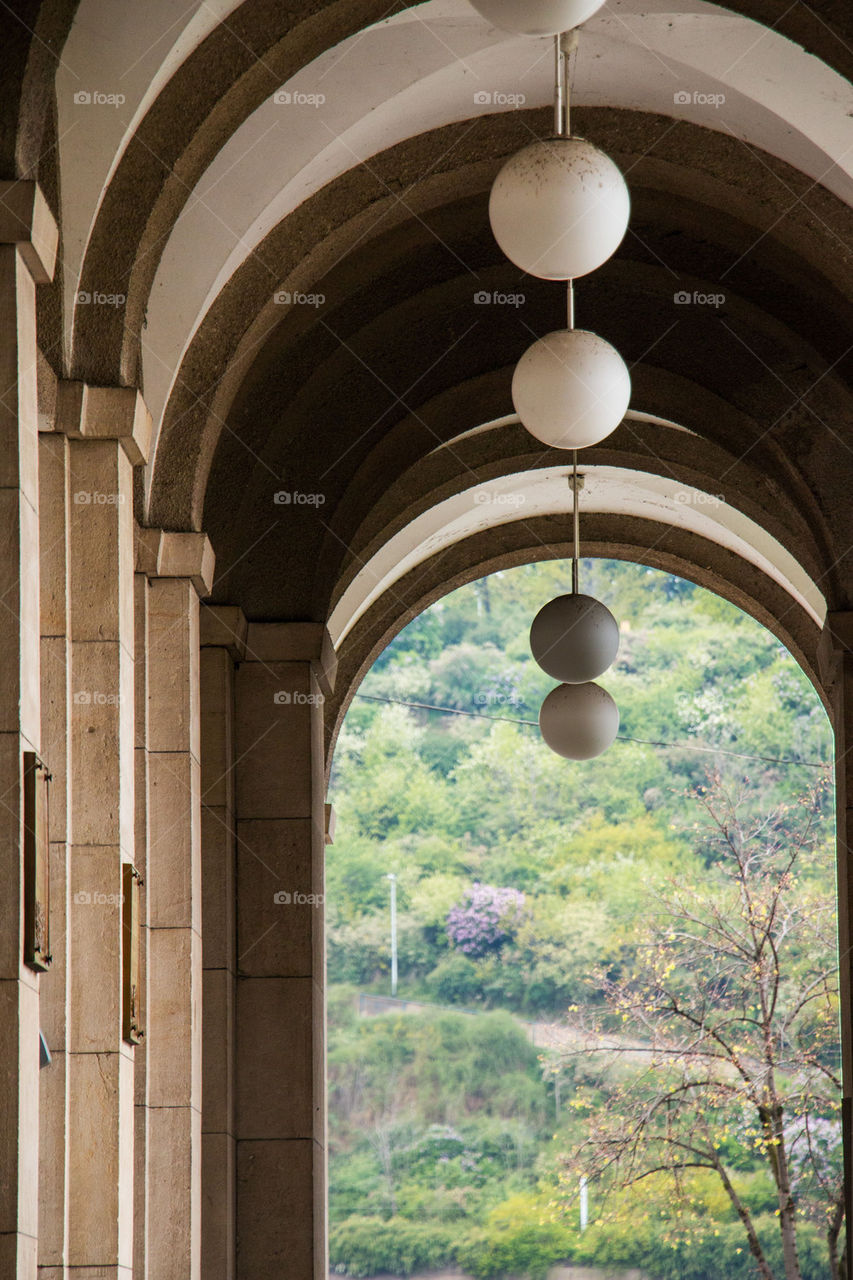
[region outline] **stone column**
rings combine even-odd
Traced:
[[[829,613],[821,646],[821,674],[831,696],[835,732],[839,962],[840,1014],[843,1083],[842,1112],[846,1221],[853,1224],[853,953],[850,946],[853,941],[853,611]]]
[[[286,1275],[289,1280],[327,1280],[326,1161],[323,869],[324,831],[324,767],[323,702],[334,681],[335,658],[325,627],[303,623],[249,624],[245,659],[236,674],[237,949],[236,1044],[237,1220],[237,1280],[255,1280],[260,1276]]]
[[[141,1025],[144,1031],[148,1021],[147,979],[148,903],[148,757],[147,749],[148,683],[147,675],[149,581],[146,573],[140,571],[141,563],[146,559],[141,530],[136,526],[136,570],[134,588],[135,678],[135,862],[142,880],[140,895],[139,985]],[[148,1244],[149,1222],[147,1197],[148,1081],[148,1036],[144,1035],[135,1050],[134,1093],[134,1195],[133,1270],[134,1280],[148,1280]]]
[[[0,929],[0,1088],[4,1117],[0,1127],[0,1274],[35,1280],[37,1266],[39,1109],[39,976],[23,964],[23,752],[40,750],[40,635],[38,445],[36,370],[36,286],[53,278],[58,229],[39,189],[33,182],[2,182],[0,188],[0,536],[4,553],[0,562],[0,591],[3,655],[0,679],[0,880],[2,887],[2,925]]]
[[[40,435],[39,447],[41,626],[41,684],[42,754],[50,770],[50,946],[53,964],[41,982],[40,1003],[41,1028],[51,1055],[50,1067],[40,1072],[39,1233],[38,1280],[59,1280],[67,1275],[68,1219],[68,1149],[67,1144],[69,1067],[68,1044],[70,986],[68,960],[69,865],[68,860],[68,731],[70,715],[69,679],[68,588],[69,445],[65,435],[50,432]]]
[[[201,618],[202,897],[203,966],[202,1201],[202,1274],[205,1280],[235,1280],[236,1138],[234,1119],[234,1015],[236,978],[235,889],[236,867],[236,837],[234,807],[234,694],[235,664],[245,657],[247,623],[241,611],[236,607],[205,606]]]
[[[147,898],[147,1157],[148,1273],[157,1280],[201,1280],[201,1073],[202,1023],[200,718],[199,713],[199,597],[208,594],[213,580],[213,554],[205,534],[142,530],[140,536],[149,580],[147,654],[147,745],[148,803]]]
[[[122,866],[134,862],[134,690],[133,467],[146,461],[152,423],[139,393],[129,388],[101,388],[65,381],[58,388],[57,429],[69,437],[68,622],[71,697],[68,745],[70,898],[68,922],[69,1011],[67,1043],[69,1080],[69,1160],[68,1265],[82,1276],[130,1277],[132,1268],[134,1047],[122,1038]]]

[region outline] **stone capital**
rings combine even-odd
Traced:
[[[53,279],[58,245],[58,226],[41,189],[35,181],[0,181],[0,243],[16,245],[36,284],[48,283]]]
[[[266,663],[277,662],[310,662],[314,665],[318,680],[325,694],[329,696],[334,688],[337,669],[337,657],[328,631],[324,623],[304,622],[249,622],[245,661]]]
[[[246,617],[238,606],[218,605],[203,605],[200,614],[200,647],[217,647],[227,649],[235,661],[245,659],[248,624]]]
[[[79,381],[61,380],[57,386],[56,430],[71,438],[99,440],[111,439],[119,441],[133,466],[147,462],[153,429],[151,416],[139,391],[130,387],[96,387]]]
[[[203,598],[210,593],[214,578],[215,555],[208,536],[200,532],[180,532],[137,526],[136,533],[136,570],[150,578],[185,578],[191,580],[199,596]]]

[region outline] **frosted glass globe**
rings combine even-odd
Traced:
[[[530,648],[537,663],[549,676],[568,684],[581,684],[594,680],[610,667],[617,654],[619,646],[619,627],[612,613],[602,602],[585,594],[567,594],[556,598],[544,606],[535,617],[530,632]]]
[[[619,713],[613,698],[596,683],[563,684],[556,687],[546,698],[541,708],[539,720],[542,737],[551,750],[562,757],[575,760],[593,759],[603,753],[615,740],[619,726]]]
[[[565,280],[581,277],[601,266],[616,251],[627,230],[630,214],[630,197],[623,175],[609,156],[586,140],[573,137],[558,137],[533,143],[510,158],[500,171],[492,187],[489,211],[493,233],[503,253],[520,269],[542,279]]]
[[[517,366],[512,385],[512,397],[519,418],[530,433],[548,446],[563,449],[579,449],[599,443],[622,422],[631,399],[631,378],[625,362],[613,346],[597,335],[580,329],[551,332],[530,347]]]
[[[586,21],[603,6],[604,0],[472,0],[473,7],[497,27],[514,33],[532,36],[552,35],[568,31]]]

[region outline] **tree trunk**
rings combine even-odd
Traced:
[[[840,1258],[838,1252],[839,1237],[844,1217],[844,1200],[843,1189],[835,1208],[827,1233],[828,1252],[830,1269],[830,1280],[847,1280],[846,1253],[846,1246]]]
[[[786,1280],[801,1280],[801,1271],[798,1257],[796,1239],[796,1231],[793,1204],[789,1196],[784,1209],[780,1208],[780,1228],[782,1236],[784,1264]]]
[[[761,1280],[775,1280],[764,1255],[760,1242],[755,1231],[749,1211],[741,1201],[722,1163],[714,1156],[715,1162],[714,1166],[720,1178],[733,1206],[739,1217],[746,1231],[750,1250],[755,1259]]]
[[[802,1280],[797,1250],[796,1234],[795,1205],[791,1186],[784,1138],[783,1109],[780,1103],[774,1101],[771,1106],[758,1108],[765,1136],[770,1166],[777,1189],[780,1229],[782,1239],[785,1280]],[[770,1084],[775,1094],[775,1086],[771,1076]]]

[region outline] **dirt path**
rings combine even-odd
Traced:
[[[639,1040],[615,1036],[599,1037],[580,1033],[562,1023],[531,1021],[511,1015],[537,1048],[568,1051],[605,1049],[622,1052],[647,1053],[648,1045]],[[358,997],[359,1013],[365,1016],[374,1016],[390,1012],[415,1013],[434,1011],[479,1016],[488,1011],[457,1006],[447,1006],[429,1002],[382,996],[361,992]]]

